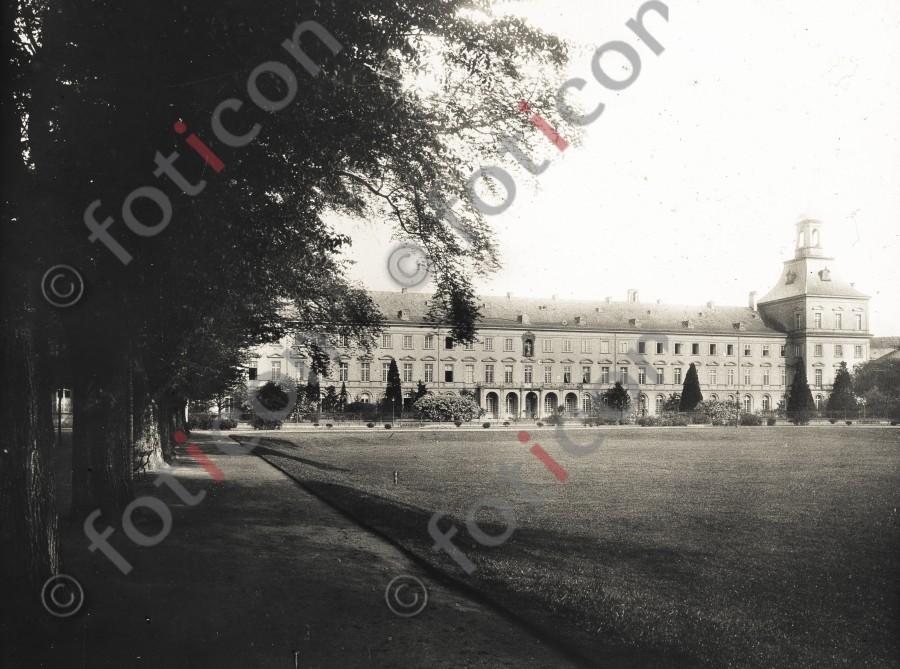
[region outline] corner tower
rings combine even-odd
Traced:
[[[825,255],[822,245],[822,222],[814,220],[804,220],[796,223],[796,241],[794,258],[786,261],[777,284],[758,303],[759,310],[767,320],[787,333],[786,363],[790,371],[800,357],[804,359],[811,388],[817,404],[825,399],[833,384],[835,373],[843,360],[849,368],[867,360],[869,339],[868,308],[869,297],[836,274],[834,258]],[[788,386],[793,372],[789,371]]]

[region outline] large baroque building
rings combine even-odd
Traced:
[[[608,298],[590,301],[505,297],[484,297],[477,343],[465,345],[453,341],[448,330],[426,321],[430,295],[405,292],[372,292],[388,323],[371,352],[354,350],[348,341],[337,341],[332,377],[322,381],[322,387],[344,383],[353,401],[376,402],[384,395],[390,361],[397,363],[406,395],[410,398],[421,380],[430,392],[459,394],[464,388],[473,392],[488,415],[498,419],[542,418],[561,405],[571,411],[588,407],[594,394],[621,380],[639,412],[660,413],[666,396],[680,392],[690,363],[696,365],[704,399],[737,400],[745,411],[774,409],[785,396],[799,360],[803,359],[815,402],[823,407],[841,361],[851,368],[869,357],[868,296],[840,278],[821,246],[821,222],[806,220],[798,223],[795,257],[786,261],[776,285],[759,302],[751,292],[746,306],[680,306],[641,302],[633,289],[622,303]],[[250,370],[251,386],[286,376],[306,379],[307,360],[294,340],[287,339],[256,351]]]

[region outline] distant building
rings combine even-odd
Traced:
[[[802,356],[816,405],[823,407],[841,361],[851,367],[869,359],[868,297],[838,276],[833,259],[824,255],[821,245],[821,222],[806,220],[798,223],[795,256],[786,262],[776,285],[757,304],[755,292],[750,293],[747,306],[686,306],[639,302],[637,290],[628,291],[627,301],[484,297],[477,343],[465,346],[451,340],[448,329],[425,321],[430,295],[399,292],[371,292],[388,321],[372,353],[352,349],[347,341],[338,342],[335,370],[320,386],[345,384],[353,401],[376,402],[384,395],[390,361],[396,360],[406,396],[412,398],[419,380],[425,383],[429,392],[455,394],[470,389],[490,416],[500,419],[544,417],[561,405],[570,411],[588,408],[594,394],[622,380],[639,412],[660,413],[666,396],[680,392],[689,364],[696,364],[704,399],[738,400],[745,411],[774,409],[783,398]],[[305,381],[308,368],[301,346],[288,339],[257,350],[250,371],[251,386],[288,375]]]

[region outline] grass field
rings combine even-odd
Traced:
[[[887,667],[900,665],[900,516],[900,429],[830,426],[826,427],[698,428],[645,428],[572,430],[571,440],[585,444],[602,436],[602,446],[590,456],[574,457],[563,450],[553,429],[534,430],[530,435],[564,466],[570,477],[562,484],[507,430],[445,432],[369,430],[365,432],[276,436],[268,432],[257,452],[309,488],[456,579],[464,581],[576,649],[599,666]],[[497,547],[480,546],[466,529],[467,509],[482,497],[504,498],[515,510],[515,531]],[[446,531],[451,521],[460,531],[452,540],[477,567],[470,576],[445,552],[433,552],[427,522],[438,509],[449,515],[439,526]],[[531,503],[499,473],[503,464],[520,468],[521,480],[545,501]],[[499,536],[507,527],[499,512],[486,509],[476,515],[482,530]]]

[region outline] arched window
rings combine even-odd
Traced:
[[[369,394],[367,393],[361,393],[358,398],[358,402],[367,404],[371,403],[371,398]]]
[[[815,405],[817,410],[821,410],[822,409],[823,397],[822,395],[816,395],[815,398]]]
[[[582,410],[586,413],[590,412],[592,404],[591,403],[592,401],[590,395],[585,394],[582,398]]]
[[[767,411],[771,410],[771,400],[770,396],[766,395],[764,395],[762,399],[762,410]]]
[[[752,412],[752,397],[749,395],[745,395],[743,399],[743,411],[748,412]]]
[[[713,394],[709,396],[710,401],[714,401],[717,402],[718,400],[718,396],[715,394]]]
[[[534,344],[533,340],[527,339],[524,341],[523,352],[524,357],[534,357]]]

